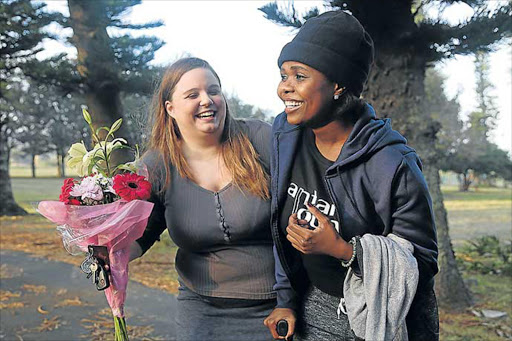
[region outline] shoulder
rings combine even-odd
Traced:
[[[150,171],[162,166],[163,162],[163,158],[161,153],[158,151],[153,149],[149,149],[142,155],[141,160],[142,164],[146,166],[148,169]]]
[[[281,131],[285,129],[286,125],[288,125],[287,120],[287,118],[285,112],[282,112],[275,118],[273,122],[272,129],[274,132]]]
[[[250,139],[251,137],[252,136],[270,134],[271,129],[271,125],[269,123],[256,119],[236,119],[236,120],[240,125],[241,126],[243,131],[247,134]]]
[[[148,175],[148,178],[152,184],[153,188],[161,188],[161,187],[165,181],[166,172],[165,163],[163,156],[158,150],[150,149],[145,152],[142,156],[140,162],[141,160],[142,165],[146,167]]]
[[[250,142],[260,156],[261,160],[264,164],[268,165],[270,161],[270,151],[271,131],[271,127],[269,123],[265,122],[255,119],[237,119],[236,121],[238,122],[241,129],[247,136]]]
[[[241,129],[247,136],[253,145],[257,148],[263,144],[267,144],[270,140],[271,134],[271,125],[268,123],[260,120],[254,119],[236,119]]]
[[[366,163],[365,167],[371,178],[378,178],[385,181],[390,181],[401,174],[405,171],[411,171],[417,174],[421,174],[422,164],[415,150],[406,144],[395,144],[393,145],[386,146],[371,156]]]

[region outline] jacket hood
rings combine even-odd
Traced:
[[[338,158],[333,165],[328,168],[327,173],[336,172],[336,170],[356,163],[362,159],[366,159],[370,156],[386,146],[396,144],[406,144],[407,142],[403,136],[391,128],[391,119],[377,119],[373,107],[367,103],[367,108],[364,114],[357,120],[352,131],[344,145]],[[292,125],[287,122],[286,115],[283,113],[277,117],[274,123],[276,133],[286,133],[301,129],[301,125]]]
[[[342,148],[340,155],[336,161],[326,172],[329,173],[336,168],[341,169],[362,159],[366,159],[370,156],[386,146],[397,144],[406,144],[407,142],[403,136],[391,128],[391,119],[377,119],[373,107],[367,103],[367,110],[356,122],[352,131]]]

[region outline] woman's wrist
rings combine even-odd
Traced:
[[[353,247],[350,243],[346,242],[343,238],[339,237],[335,246],[334,251],[332,255],[335,258],[340,259],[338,260],[348,261],[351,259],[353,252]]]

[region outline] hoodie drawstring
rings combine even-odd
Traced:
[[[340,300],[337,310],[337,316],[339,320],[342,313],[346,315],[347,315],[347,312],[345,304],[345,299],[342,297]]]

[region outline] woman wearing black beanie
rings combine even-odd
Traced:
[[[433,290],[433,278],[437,271],[437,241],[431,199],[421,169],[421,162],[413,149],[407,146],[405,138],[391,128],[389,119],[377,119],[373,108],[360,97],[373,60],[373,43],[370,36],[353,16],[342,11],[324,13],[307,21],[293,40],[283,48],[278,61],[282,79],[278,87],[278,95],[284,102],[286,110],[275,119],[273,127],[272,188],[272,230],[275,246],[278,305],[265,322],[276,339],[275,326],[280,319],[286,319],[290,327],[288,337],[295,332],[296,340],[438,340],[437,304]]]

